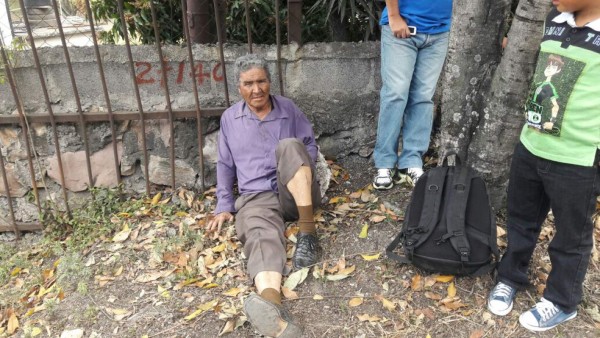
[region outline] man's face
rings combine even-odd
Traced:
[[[577,12],[589,6],[598,5],[598,0],[552,0],[552,4],[557,7],[557,10],[561,12]]]
[[[245,101],[253,111],[257,112],[265,108],[269,104],[270,84],[265,70],[261,68],[253,68],[244,72],[240,73],[239,86],[239,91]]]

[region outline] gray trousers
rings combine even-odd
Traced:
[[[312,173],[312,197],[313,207],[317,208],[321,200],[319,185],[316,176],[316,172],[311,159],[303,143],[299,139],[288,138],[280,141],[276,150],[278,194],[272,191],[241,195],[235,202],[235,208],[237,212],[235,224],[238,237],[244,245],[244,254],[248,258],[247,269],[252,281],[259,272],[268,271],[284,272],[286,263],[285,222],[298,219],[298,211],[293,197],[286,186],[301,166],[310,166]]]

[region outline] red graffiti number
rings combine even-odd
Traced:
[[[141,69],[138,74],[137,73],[136,80],[137,84],[151,84],[155,82],[156,81],[152,78],[147,78],[148,74],[152,68],[152,67],[151,63],[147,62],[142,62],[136,61],[135,64],[136,68]]]

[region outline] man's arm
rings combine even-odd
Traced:
[[[318,147],[315,139],[313,130],[312,125],[304,113],[295,105],[296,113],[296,138],[300,139],[303,143],[314,164],[316,163],[318,152]]]
[[[225,123],[225,119],[222,118],[218,141],[217,181],[217,206],[214,212],[215,216],[211,221],[207,223],[207,231],[220,231],[224,222],[233,220],[232,212],[235,212],[233,190],[233,186],[236,176],[236,167],[227,140],[227,127]]]
[[[386,6],[388,11],[389,25],[392,32],[395,37],[400,38],[410,38],[410,32],[408,26],[406,22],[402,17],[399,10],[399,0],[386,0]]]

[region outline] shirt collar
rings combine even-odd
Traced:
[[[552,21],[558,23],[565,23],[565,22],[571,26],[572,27],[577,27],[574,14],[571,12],[562,12],[562,13],[555,17]],[[600,18],[586,24],[585,26],[590,28],[596,31],[600,32]]]
[[[279,103],[277,99],[274,95],[270,95],[271,105],[272,103],[272,108],[271,112],[267,115],[263,121],[271,121],[276,119],[285,118],[289,118],[288,113],[280,109]],[[234,118],[239,118],[243,116],[245,117],[257,119],[256,115],[251,111],[246,103],[242,99],[240,108],[237,112]]]

